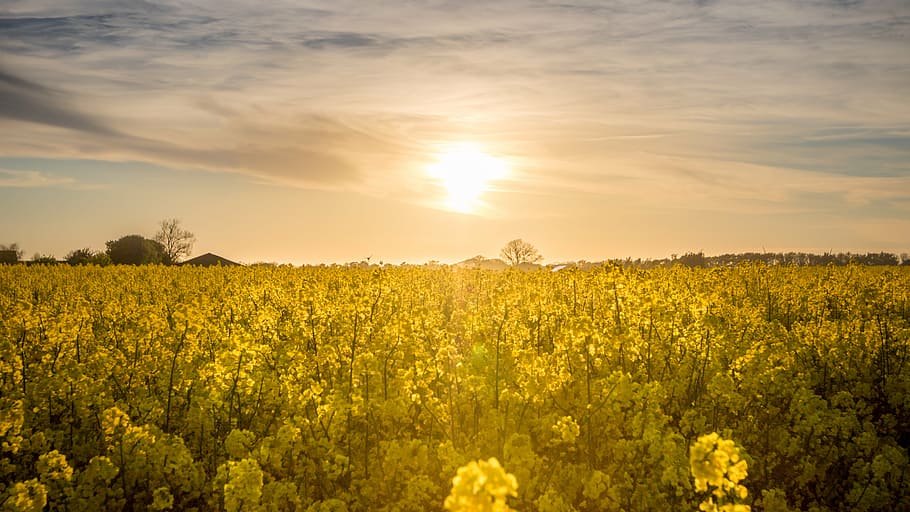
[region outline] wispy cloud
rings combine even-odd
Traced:
[[[0,188],[40,188],[64,186],[71,186],[75,184],[75,179],[68,177],[48,175],[39,171],[27,171],[0,169]]]
[[[819,212],[837,212],[853,208],[894,209],[908,211],[907,192],[910,188],[910,176],[887,176],[835,175],[798,169],[766,166],[733,161],[694,160],[682,158],[665,159],[665,163],[654,167],[665,171],[660,184],[650,183],[677,192],[676,200],[664,204],[688,209],[728,211],[748,211],[773,214]]]
[[[19,130],[9,130],[10,135],[0,142],[0,150],[5,154],[21,154],[24,150],[33,153],[74,158],[103,156],[117,160],[136,159],[183,167],[242,173],[297,185],[350,184],[357,181],[358,170],[341,155],[353,144],[367,150],[377,145],[377,141],[339,122],[316,116],[304,116],[295,124],[289,118],[281,125],[275,115],[270,123],[256,122],[257,112],[240,114],[229,108],[218,109],[211,100],[199,101],[221,126],[201,137],[194,133],[199,127],[179,126],[183,121],[176,112],[170,120],[177,125],[154,131],[128,123],[119,123],[136,134],[111,128],[101,115],[89,115],[70,105],[66,99],[79,96],[48,88],[0,70],[0,125],[18,123]]]
[[[333,187],[405,195],[414,190],[412,176],[437,141],[464,138],[486,141],[519,163],[514,190],[584,187],[624,176],[673,197],[675,185],[730,207],[753,190],[762,190],[770,199],[798,205],[800,191],[810,188],[836,194],[851,186],[867,192],[844,197],[902,196],[910,158],[910,60],[906,47],[910,8],[906,2],[666,1],[659,5],[634,1],[384,2],[381,7],[357,1],[270,2],[267,10],[252,2],[36,1],[9,1],[0,6],[0,49],[5,56],[0,82],[0,126],[11,135],[0,142],[0,153],[148,161],[165,165],[247,174],[255,179],[308,187]]]
[[[4,71],[0,68],[0,118],[4,118],[75,130],[103,136],[116,135],[116,131],[88,115],[69,105],[61,93]]]

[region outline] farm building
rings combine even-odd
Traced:
[[[206,253],[188,260],[181,263],[181,265],[207,266],[239,266],[240,264],[211,253]]]

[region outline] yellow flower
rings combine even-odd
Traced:
[[[711,491],[711,495],[701,503],[699,509],[706,512],[750,512],[750,506],[732,503],[736,499],[745,499],[748,495],[748,489],[738,483],[747,477],[747,463],[741,457],[738,449],[733,441],[720,438],[716,432],[706,435],[700,436],[690,449],[690,466],[696,490],[700,492]]]
[[[473,461],[466,465],[459,468],[456,475],[452,481],[452,488],[449,496],[445,500],[444,505],[445,509],[454,512],[506,512],[511,510],[506,504],[506,496],[517,496],[517,481],[514,475],[507,473],[496,458],[491,458],[487,461]]]

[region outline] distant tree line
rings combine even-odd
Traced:
[[[151,239],[136,234],[128,235],[106,242],[105,251],[98,251],[88,248],[80,248],[69,252],[63,260],[57,260],[54,256],[36,253],[28,263],[33,264],[49,264],[66,263],[72,265],[101,265],[120,264],[133,265],[156,264],[172,265],[180,262],[182,258],[190,254],[196,237],[192,233],[180,227],[180,221],[176,219],[168,219],[160,222],[158,233]],[[0,264],[13,264],[23,262],[23,251],[17,243],[6,245],[0,245]]]
[[[817,254],[801,252],[774,253],[766,252],[759,253],[755,252],[722,254],[714,256],[707,256],[702,252],[690,252],[680,256],[676,255],[663,259],[636,259],[612,260],[613,263],[641,268],[648,268],[664,266],[680,265],[692,267],[703,267],[707,268],[736,266],[741,263],[754,262],[760,262],[769,265],[822,266],[830,265],[843,266],[853,264],[877,266],[884,265],[910,265],[910,255],[903,253],[899,255],[885,252],[873,253],[829,253]]]
[[[829,265],[844,266],[850,264],[881,266],[910,265],[910,255],[906,253],[897,254],[885,252],[871,253],[847,253],[763,252],[733,253],[709,256],[701,252],[690,252],[661,259],[616,259],[596,262],[580,261],[557,265],[586,269],[599,267],[606,263],[645,269],[657,267],[678,265],[707,268],[736,266],[741,263],[760,262],[770,265],[823,266]],[[180,262],[182,258],[190,254],[195,240],[194,234],[180,227],[180,220],[168,219],[160,222],[158,231],[152,240],[139,235],[129,235],[107,242],[105,251],[97,251],[87,248],[76,249],[68,253],[63,261],[48,255],[35,254],[27,263],[36,264],[67,263],[71,265],[94,265],[127,264],[133,265],[156,264],[172,265]],[[491,264],[496,262],[500,267],[533,268],[542,257],[535,246],[518,238],[507,243],[500,252],[501,260],[488,260],[480,255],[458,264],[482,268],[501,268]],[[0,244],[0,264],[11,264],[23,262],[23,251],[17,243],[5,245]],[[345,265],[367,268],[372,267],[368,259]],[[262,263],[258,265],[276,266],[276,263]],[[434,261],[426,265],[434,266],[442,265]]]

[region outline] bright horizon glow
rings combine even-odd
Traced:
[[[482,205],[481,195],[489,189],[490,182],[504,178],[507,173],[507,165],[502,159],[491,156],[472,143],[460,143],[445,148],[438,154],[436,162],[427,167],[427,174],[445,188],[447,194],[446,207],[450,210],[466,214],[477,213]]]

